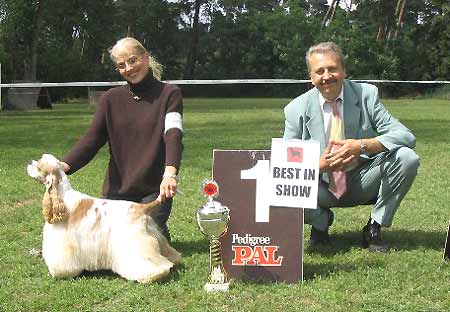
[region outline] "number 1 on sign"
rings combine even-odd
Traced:
[[[249,169],[245,170],[241,170],[241,180],[256,180],[255,205],[255,222],[269,222],[270,212],[270,207],[269,202],[267,199],[269,196],[268,191],[270,188],[270,160],[258,160],[255,166]]]

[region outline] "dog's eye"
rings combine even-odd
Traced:
[[[36,167],[39,172],[44,173],[47,171],[48,171],[48,169],[45,163],[43,163],[40,161],[38,161]]]

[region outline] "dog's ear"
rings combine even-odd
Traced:
[[[45,178],[44,184],[46,188],[47,193],[51,187],[53,187],[54,184],[57,183],[57,177],[52,173],[50,174],[48,174]]]
[[[64,162],[60,162],[60,163],[62,167],[64,172],[66,173],[70,170],[70,166],[66,163]]]
[[[67,217],[67,210],[62,199],[60,197],[58,190],[58,186],[60,179],[59,175],[56,173],[50,173],[45,180],[46,191],[45,191],[42,203],[43,208],[42,212],[45,219],[48,223],[63,222]]]

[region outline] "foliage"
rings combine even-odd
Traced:
[[[450,168],[448,153],[450,143],[450,108],[447,100],[426,99],[416,100],[408,99],[384,101],[390,112],[412,130],[417,138],[417,152],[422,159],[416,181],[399,208],[392,227],[384,232],[386,239],[391,242],[393,250],[386,254],[371,254],[360,247],[361,230],[370,212],[370,207],[334,209],[336,217],[330,233],[334,246],[313,252],[306,248],[304,254],[304,282],[291,284],[234,281],[228,294],[207,294],[202,290],[208,271],[208,245],[195,223],[195,213],[205,200],[200,192],[200,183],[206,177],[210,177],[212,149],[270,149],[270,137],[281,137],[283,126],[283,107],[290,99],[228,99],[187,99],[185,104],[184,123],[184,154],[179,185],[185,196],[177,196],[169,223],[175,247],[183,253],[184,261],[165,281],[148,285],[142,285],[124,280],[118,276],[107,272],[85,274],[79,278],[57,280],[50,277],[42,258],[33,257],[28,252],[33,248],[40,249],[42,235],[41,197],[45,189],[26,175],[24,169],[26,163],[47,151],[61,158],[85,130],[92,118],[93,110],[84,103],[54,105],[54,109],[23,112],[1,112],[0,117],[0,237],[0,310],[5,312],[22,311],[270,311],[402,311],[449,311],[450,265],[442,257],[449,217],[448,211],[450,174],[441,168]],[[98,196],[107,165],[108,154],[106,147],[89,165],[70,177],[73,186],[83,192]],[[309,238],[310,226],[305,226],[305,241]]]
[[[0,59],[3,82],[31,77],[35,63],[36,79],[45,82],[90,81],[119,80],[108,57],[108,49],[120,37],[131,35],[142,41],[147,48],[165,67],[163,79],[181,79],[187,77],[197,79],[254,78],[287,78],[308,79],[308,73],[303,59],[308,46],[321,41],[335,41],[342,46],[347,58],[347,72],[351,78],[364,79],[433,80],[450,80],[450,57],[447,52],[450,48],[450,3],[445,0],[407,0],[402,18],[398,16],[397,1],[385,0],[353,0],[353,9],[338,7],[325,27],[322,23],[329,8],[326,0],[297,1],[293,0],[181,0],[177,1],[105,0],[96,1],[80,0],[0,0]],[[421,93],[421,88],[402,87],[391,90],[399,95]],[[198,16],[194,14],[195,5],[200,8]],[[192,23],[197,16],[199,23]],[[56,90],[62,95],[67,91]]]
[[[272,46],[272,52],[277,61],[273,77],[276,78],[285,78],[304,79],[308,74],[304,57],[309,46],[314,43],[314,32],[319,26],[315,20],[306,16],[305,11],[294,2],[289,5],[289,10],[285,7],[279,7],[273,12],[267,12],[263,14],[259,20],[264,35],[268,40]]]
[[[450,57],[447,52],[450,48],[450,3],[447,1],[436,1],[431,1],[430,7],[426,7],[426,14],[424,17],[424,24],[418,32],[418,34],[422,34],[425,41],[433,44],[428,44],[426,47],[421,45],[421,48],[426,50],[428,57],[431,72],[429,73],[431,77],[436,77],[436,79],[448,79],[450,76]]]

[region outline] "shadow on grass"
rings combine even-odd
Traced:
[[[359,261],[341,263],[330,260],[335,256],[341,255],[350,251],[356,248],[361,248],[361,237],[362,235],[360,231],[350,231],[331,235],[332,246],[322,246],[314,249],[306,248],[305,253],[315,254],[326,258],[325,262],[330,261],[330,263],[321,262],[317,264],[311,263],[305,263],[304,268],[304,281],[327,277],[336,272],[350,272],[358,270],[363,265],[365,268],[370,267],[376,268],[386,266],[386,257],[374,253],[372,257],[368,251],[366,259],[363,264]],[[390,230],[384,233],[384,239],[390,243],[390,250],[385,254],[388,258],[391,253],[406,251],[412,251],[422,249],[439,251],[443,251],[446,237],[446,233],[438,231],[433,232],[417,230]]]
[[[127,280],[115,272],[108,270],[99,270],[97,271],[84,271],[78,276],[73,278],[74,280],[83,279],[97,279],[112,280],[121,279],[125,281]],[[185,266],[181,263],[173,267],[170,271],[168,275],[156,281],[150,283],[164,284],[169,282],[178,280],[180,275],[178,270],[184,270]]]
[[[384,267],[386,264],[384,260],[380,259],[372,258],[370,263],[364,262],[366,263],[342,263],[330,265],[324,264],[305,264],[303,274],[303,281],[313,281],[316,279],[322,279],[331,276],[336,273],[349,272],[353,272],[358,270],[363,266],[367,271],[367,268],[373,268]]]
[[[391,248],[395,250],[408,251],[419,249],[423,249],[442,250],[444,246],[446,237],[446,233],[442,231],[428,231],[416,230],[413,229],[409,230],[398,230],[386,231],[385,235],[385,239],[391,243]]]
[[[110,270],[99,270],[97,271],[84,271],[79,275],[75,277],[74,276],[74,280],[86,278],[84,279],[104,279],[109,280],[122,279],[122,277],[116,273]]]
[[[390,245],[390,252],[399,251],[411,251],[420,249],[443,250],[447,233],[440,231],[425,231],[412,229],[410,230],[387,230],[383,232],[383,237]],[[317,248],[306,248],[304,252],[311,253],[316,253],[325,256],[331,256],[348,252],[353,248],[361,248],[362,236],[362,231],[348,231],[348,232],[329,234],[332,242],[331,246],[321,246]]]
[[[207,239],[202,239],[204,240],[186,241],[172,241],[171,245],[185,257],[191,256],[197,254],[205,254],[209,253],[209,243]]]

